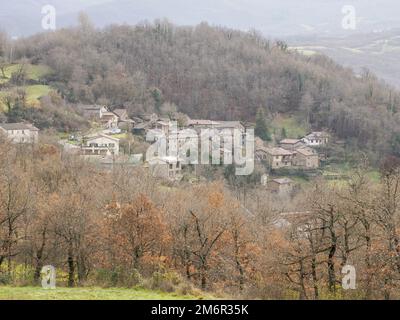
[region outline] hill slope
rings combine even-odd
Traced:
[[[153,24],[142,24],[135,27],[125,26],[114,26],[101,30],[94,29],[88,21],[83,21],[80,27],[32,37],[15,43],[16,56],[28,58],[35,62],[47,64],[56,72],[55,85],[70,102],[103,103],[111,105],[125,105],[131,112],[148,111],[159,111],[165,102],[176,104],[179,110],[193,117],[232,120],[236,119],[253,121],[258,110],[262,108],[271,120],[277,113],[289,114],[311,129],[328,128],[339,137],[345,139],[354,145],[378,154],[400,152],[400,95],[393,88],[383,85],[370,72],[358,77],[351,70],[340,67],[327,58],[319,55],[309,57],[290,52],[284,43],[273,43],[254,33],[245,33],[228,29],[211,27],[204,23],[194,27],[177,27],[167,22],[157,22]]]
[[[287,41],[295,46],[300,46],[303,50],[307,50],[315,52],[322,52],[341,64],[352,68],[357,72],[361,72],[363,68],[367,68],[389,83],[394,85],[400,89],[400,66],[398,62],[400,59],[400,28],[388,31],[354,35],[346,37],[334,38],[336,37],[317,37],[291,38]]]

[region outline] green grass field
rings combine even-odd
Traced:
[[[202,296],[179,295],[174,293],[167,293],[156,291],[152,291],[139,288],[135,289],[111,288],[107,289],[99,288],[67,288],[45,289],[38,287],[20,287],[0,286],[0,300],[198,300],[209,299],[212,297]]]
[[[287,137],[290,138],[299,138],[304,137],[307,133],[307,128],[306,128],[297,122],[295,118],[291,117],[281,116],[277,116],[272,122],[271,124],[275,134],[281,135],[280,134],[283,128],[285,128]]]
[[[329,183],[334,186],[341,187],[346,186],[349,180],[355,173],[355,169],[351,167],[348,163],[344,163],[340,165],[336,164],[327,166],[323,170],[323,175],[326,179],[330,180]],[[378,183],[380,179],[380,172],[373,168],[371,168],[366,172],[366,176],[374,183]],[[342,175],[348,179],[329,179],[330,176],[334,176],[337,175]]]
[[[28,86],[24,87],[25,91],[26,91],[27,103],[28,106],[35,107],[39,106],[39,98],[40,98],[49,94],[52,90],[53,89],[49,86],[45,85],[30,85],[32,86]],[[6,93],[7,95],[7,91],[0,91],[0,110],[4,110],[5,106],[1,99]]]
[[[27,95],[27,101],[29,105],[37,105],[40,97],[48,95],[52,90],[50,86],[44,85],[31,85],[33,86],[28,86],[25,88]]]
[[[45,76],[52,73],[52,72],[51,68],[45,65],[38,65],[26,64],[25,67],[26,68],[27,80],[39,80]],[[11,77],[12,73],[17,72],[21,65],[19,64],[13,64],[5,68],[5,72],[6,80],[2,77],[0,80],[2,82],[7,82]]]
[[[27,99],[28,105],[33,106],[39,106],[39,98],[48,94],[52,90],[49,86],[43,85],[32,85],[30,86],[26,86],[25,88],[27,95]],[[39,80],[53,72],[51,68],[45,65],[39,65],[25,64],[27,80]],[[11,77],[11,75],[19,69],[21,65],[19,64],[12,64],[5,68],[5,79],[0,72],[0,83],[5,83],[9,81]],[[2,91],[0,94],[0,99],[1,101],[1,96],[5,95],[8,91]],[[4,110],[4,105],[0,100],[0,110]]]

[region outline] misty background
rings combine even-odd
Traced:
[[[53,5],[57,11],[57,28],[76,25],[79,13],[85,11],[96,26],[101,27],[115,23],[135,24],[139,22],[165,18],[178,25],[194,25],[205,21],[212,25],[224,26],[245,31],[256,29],[268,38],[284,40],[293,48],[309,56],[321,52],[326,54],[341,64],[352,68],[359,73],[366,67],[388,82],[400,88],[400,7],[398,0],[301,0],[147,0],[22,0],[11,2],[7,0],[0,0],[0,28],[8,33],[10,37],[28,36],[38,32],[43,32],[41,21],[43,17],[41,10],[44,5]],[[342,27],[343,14],[341,9],[346,5],[352,5],[356,8],[357,25],[355,30],[347,30]]]

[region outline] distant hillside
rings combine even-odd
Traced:
[[[351,1],[343,0],[281,0],[277,1],[269,0],[122,0],[71,0],[67,1],[57,0],[20,0],[10,2],[0,8],[0,29],[4,29],[12,36],[29,35],[41,31],[40,21],[42,17],[41,6],[49,4],[55,6],[57,10],[57,24],[59,28],[69,26],[76,25],[77,16],[80,11],[87,12],[96,25],[101,27],[113,23],[121,24],[126,23],[132,25],[144,20],[152,21],[158,18],[167,18],[181,25],[194,25],[204,21],[216,25],[222,25],[243,30],[256,29],[268,36],[305,35],[321,35],[334,36],[350,34],[348,30],[344,30],[340,25],[343,18],[342,7],[346,5],[355,5],[358,21],[358,33],[362,32],[367,33],[379,29],[386,29],[400,26],[400,20],[398,16],[398,0],[388,0]]]
[[[4,30],[12,37],[19,37],[42,32],[41,21],[43,16],[41,12],[42,6],[49,4],[55,6],[57,13],[57,28],[76,26],[79,13],[83,11],[87,13],[96,27],[103,27],[113,24],[124,24],[133,25],[140,22],[166,18],[179,25],[195,25],[205,21],[212,25],[223,26],[245,31],[254,29],[260,31],[264,36],[285,39],[292,46],[305,47],[308,53],[314,51],[323,52],[340,64],[353,68],[357,72],[366,67],[391,84],[400,87],[398,60],[398,49],[385,41],[391,42],[400,33],[395,29],[400,27],[400,19],[397,14],[400,8],[397,0],[348,1],[344,0],[307,0],[303,1],[293,0],[268,1],[262,0],[96,0],[74,0],[70,1],[54,0],[19,0],[0,7],[0,30]],[[341,23],[344,16],[342,9],[344,5],[353,5],[356,11],[357,22],[356,30],[344,30]]]
[[[64,30],[49,34],[39,35],[14,43],[16,58],[26,57],[32,61],[50,66],[57,74],[52,83],[70,103],[102,103],[110,105],[125,105],[131,112],[150,111],[160,112],[166,109],[174,109],[174,103],[180,111],[195,117],[232,120],[236,119],[254,121],[257,112],[261,107],[270,120],[278,113],[291,115],[298,121],[311,129],[327,128],[340,138],[348,141],[353,147],[371,151],[375,154],[400,153],[400,100],[399,93],[392,88],[382,85],[370,72],[357,77],[350,70],[342,68],[324,56],[305,56],[290,52],[285,43],[269,41],[255,33],[245,33],[229,29],[211,27],[204,23],[195,27],[177,27],[167,22],[134,26],[112,26],[100,31],[93,28],[88,20],[83,19],[79,28]]]
[[[400,89],[400,29],[395,29],[390,31],[362,34],[339,38],[331,37],[321,37],[317,36],[311,37],[303,37],[289,38],[288,42],[295,47],[310,54],[318,52],[323,53],[327,55],[342,65],[353,68],[356,72],[360,73],[366,68],[372,71],[379,77]]]

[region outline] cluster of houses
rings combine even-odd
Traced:
[[[129,118],[128,114],[126,109],[118,108],[111,111],[107,107],[98,105],[82,105],[77,107],[86,119],[101,123],[104,130],[109,130],[110,133],[117,133],[121,130],[128,130],[134,126],[135,121]]]
[[[266,161],[271,169],[290,168],[290,167],[306,169],[317,169],[320,165],[320,156],[315,147],[320,147],[328,144],[329,140],[329,134],[322,132],[313,132],[301,139],[285,139],[279,142],[279,146],[273,147],[266,147],[258,145],[256,149],[256,156],[259,161]]]
[[[300,139],[283,139],[278,146],[269,147],[264,145],[260,138],[256,138],[255,145],[256,152],[255,157],[258,161],[267,163],[268,167],[273,170],[283,168],[289,168],[307,170],[312,170],[320,167],[320,160],[321,156],[318,151],[318,147],[326,146],[329,143],[330,135],[324,132],[313,132]],[[241,121],[221,121],[190,119],[188,116],[185,120],[184,129],[194,129],[199,135],[203,129],[214,129],[222,135],[225,129],[235,129],[245,133],[246,127]],[[135,134],[145,135],[149,130],[158,129],[166,135],[170,132],[170,118],[161,118],[154,114],[139,118],[135,118],[136,123],[133,130]],[[171,179],[176,179],[180,177],[181,164],[178,158],[165,157],[157,159],[157,165],[154,171],[156,176],[167,177]],[[294,182],[288,178],[278,178],[268,182],[268,188],[274,192],[284,193],[294,188]],[[221,148],[221,157],[224,152],[232,152],[232,150],[227,150]],[[178,140],[178,145],[184,142]]]
[[[132,132],[136,135],[145,136],[148,131],[156,129],[162,131],[167,137],[171,132],[171,120],[178,120],[158,116],[157,114],[145,114],[130,118],[126,110],[117,108],[112,111],[104,106],[92,105],[79,107],[84,117],[101,125],[100,129],[93,133],[82,136],[75,144],[64,143],[64,150],[78,154],[86,158],[99,159],[113,163],[119,158],[123,157],[120,153],[120,139],[114,136],[123,131]],[[255,159],[266,164],[272,170],[287,168],[310,170],[319,168],[320,160],[319,147],[327,145],[330,139],[329,134],[322,132],[313,132],[300,139],[284,139],[276,146],[266,146],[261,139],[256,138],[255,145]],[[180,180],[182,176],[182,161],[176,157],[157,157],[144,163],[149,168],[154,176],[171,180]],[[180,127],[184,129],[193,129],[200,136],[203,129],[214,129],[222,135],[225,129],[238,130],[244,134],[247,128],[241,121],[218,121],[198,119],[190,119],[187,115]],[[13,143],[37,143],[39,129],[28,123],[5,123],[0,125],[0,131],[8,137]],[[284,177],[268,180],[265,184],[271,192],[287,194],[293,190],[295,183],[291,179]],[[222,146],[221,151],[222,159],[224,151],[232,153],[232,149],[226,150]],[[188,142],[178,140],[178,145]]]
[[[222,137],[226,129],[227,130],[238,130],[244,134],[246,129],[244,125],[239,121],[218,121],[198,119],[191,119],[187,116],[184,117],[183,123],[177,119],[173,119],[160,117],[156,114],[149,115],[141,115],[134,118],[135,124],[133,128],[133,134],[144,136],[151,130],[157,130],[162,133],[167,137],[171,134],[175,134],[174,129],[171,125],[171,121],[175,121],[180,122],[180,129],[192,129],[193,136],[187,134],[183,137],[176,135],[178,147],[180,147],[188,143],[198,143],[202,137],[202,130],[209,129],[214,129]],[[150,169],[154,176],[171,180],[180,180],[182,177],[182,160],[176,157],[165,156],[163,157],[156,157],[146,162],[146,164]],[[234,152],[230,149],[228,150],[222,145],[220,150],[222,159],[224,156],[224,152]]]
[[[300,139],[284,139],[280,141],[278,146],[270,147],[265,147],[262,142],[257,142],[256,153],[256,158],[260,161],[266,162],[269,168],[273,170],[284,168],[289,168],[307,170],[316,169],[320,167],[320,160],[321,156],[318,151],[319,146],[320,147],[326,146],[329,142],[330,137],[328,133],[324,132],[313,132]],[[288,194],[292,192],[295,186],[294,181],[289,178],[277,178],[269,181],[266,184],[271,192],[282,194]]]
[[[160,117],[156,114],[152,114],[150,115],[143,115],[139,117],[135,117],[135,125],[133,129],[133,132],[138,135],[144,135],[150,130],[159,130],[166,135],[170,134],[171,125],[171,121],[176,121],[179,119],[173,119],[162,117]],[[190,119],[187,115],[184,120],[184,124],[182,125],[183,129],[193,129],[200,134],[201,130],[206,129],[214,129],[221,132],[226,129],[234,130],[235,129],[245,132],[245,127],[242,122],[238,121],[216,121],[210,120]]]
[[[118,108],[111,110],[105,106],[97,105],[80,105],[78,108],[86,119],[100,124],[101,128],[97,132],[85,135],[81,138],[81,144],[76,148],[74,148],[76,153],[80,153],[82,156],[89,157],[97,157],[114,159],[120,155],[120,139],[113,136],[122,132],[123,131],[131,131],[135,125],[135,121],[129,117],[126,109]]]

